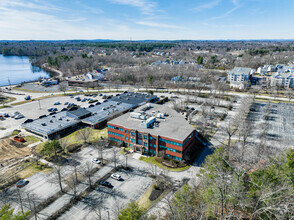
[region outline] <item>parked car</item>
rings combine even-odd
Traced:
[[[59,105],[62,104],[58,101],[57,101],[53,104],[55,105]]]
[[[48,110],[47,108],[48,112],[52,112],[53,108],[48,108]]]
[[[88,100],[89,99],[85,98],[81,101],[84,102]]]
[[[29,182],[30,181],[26,179],[22,179],[24,180],[21,180],[16,183],[16,187],[20,187],[19,188],[24,186],[28,184]]]
[[[19,112],[17,111],[15,112],[10,116],[13,118],[22,113]]]
[[[97,164],[101,164],[101,161],[96,158],[94,158],[93,157],[92,162]]]
[[[100,105],[102,103],[98,102],[94,105]]]
[[[58,109],[56,108],[52,108],[53,113],[54,112],[58,111]]]
[[[119,181],[122,180],[121,176],[118,174],[111,174],[111,178],[112,178]]]
[[[101,94],[100,92],[99,96],[103,96],[102,92]]]
[[[20,114],[16,116],[15,115],[15,119],[20,119],[26,117],[24,115]]]
[[[109,188],[113,188],[113,185],[110,183],[106,181],[100,181],[100,185],[105,186]]]
[[[65,102],[64,105],[68,105],[69,103],[70,102]]]
[[[91,104],[90,106],[89,104],[89,108],[91,108],[95,106],[96,105]]]
[[[7,113],[5,113],[4,112],[3,117],[7,117],[6,118],[11,116]]]

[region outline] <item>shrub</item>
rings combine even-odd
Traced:
[[[161,157],[156,157],[154,158],[156,162],[161,163],[165,160]]]

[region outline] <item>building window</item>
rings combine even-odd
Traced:
[[[152,144],[150,142],[150,147],[152,147]]]
[[[127,129],[126,131],[125,129],[125,133],[128,133]]]
[[[142,138],[142,134],[140,133],[138,133],[138,138]]]
[[[154,148],[156,148],[156,145],[154,143]]]
[[[144,146],[148,147],[147,146],[147,143],[144,142]]]
[[[152,136],[150,136],[150,140],[152,140]]]
[[[125,137],[126,140],[128,140],[128,137]]]
[[[147,137],[148,136],[144,135],[144,139],[147,139]]]
[[[124,135],[115,133],[110,131],[108,131],[108,134],[120,137],[124,138]]]
[[[142,145],[142,140],[139,139],[138,142],[138,144]]]
[[[132,143],[135,143],[135,139],[131,139]]]
[[[135,136],[135,133],[133,132],[130,133],[132,134],[130,135]]]

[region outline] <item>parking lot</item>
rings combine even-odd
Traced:
[[[59,219],[98,219],[99,214],[99,207],[101,211],[101,219],[107,219],[109,214],[110,219],[115,219],[117,216],[119,210],[125,208],[130,201],[136,201],[152,184],[154,180],[148,177],[146,173],[136,170],[130,171],[120,170],[117,174],[121,175],[123,179],[122,181],[115,180],[111,178],[106,179],[113,185],[113,188],[108,188],[104,186],[99,186],[84,199],[78,203],[60,217]]]
[[[15,119],[10,117],[5,119],[5,120],[0,122],[0,127],[6,128],[0,132],[0,138],[10,135],[14,129],[20,129],[23,122],[28,119],[36,119],[43,115],[49,115],[48,108],[57,108],[58,111],[60,111],[68,106],[63,104],[67,102],[76,104],[82,107],[87,107],[90,105],[87,101],[83,102],[81,101],[77,101],[74,97],[70,98],[70,96],[53,96],[53,97],[45,99],[38,101],[34,101],[20,105],[14,106],[10,108],[5,108],[0,110],[1,113],[7,113],[11,114],[17,111],[24,115],[25,117],[21,119]],[[103,101],[102,96],[93,97],[89,97],[84,95],[76,95],[82,99],[87,98],[91,98],[97,100],[101,103]],[[54,105],[58,100],[61,104],[57,105]]]
[[[287,148],[293,146],[294,142],[294,104],[278,103],[277,104],[273,103],[255,102],[251,109],[250,114],[249,112],[248,118],[252,123],[253,127],[252,135],[254,140],[258,142],[260,139],[262,132],[262,127],[266,122],[268,125],[267,135],[266,137],[268,146],[279,148]]]

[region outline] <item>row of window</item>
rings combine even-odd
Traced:
[[[110,125],[106,125],[110,128],[115,129],[120,131],[124,131],[124,129]]]
[[[121,142],[123,141],[113,138],[110,137],[109,139],[114,141],[122,143]]]
[[[182,153],[182,151],[177,150],[170,148],[169,148],[165,146],[159,145],[159,147],[173,152],[178,153]]]
[[[178,146],[181,146],[182,148],[183,144],[172,141],[167,140],[160,138],[159,137],[159,141],[160,141],[170,144]]]
[[[109,134],[120,137],[124,138],[124,135],[115,133],[114,132],[108,131]]]
[[[182,158],[177,157],[170,155],[167,154],[166,156],[169,158],[175,159],[178,160],[182,160]]]

